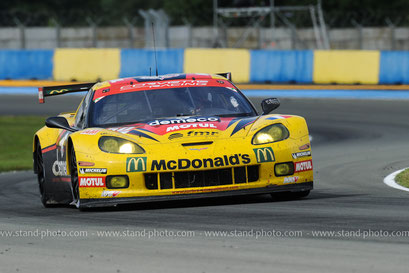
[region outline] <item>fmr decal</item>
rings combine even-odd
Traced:
[[[80,168],[79,171],[80,174],[87,174],[92,173],[101,174],[105,174],[107,173],[107,169],[105,168]]]
[[[271,147],[267,147],[263,148],[259,148],[253,149],[258,163],[270,162],[274,162],[275,160],[274,152],[273,151]]]
[[[139,172],[146,171],[147,163],[147,158],[145,157],[128,157],[126,163],[126,171],[129,172]]]
[[[105,187],[105,177],[80,177],[79,180],[79,186],[82,187]]]
[[[183,118],[169,119],[155,120],[151,122],[148,123],[148,125],[153,126],[163,125],[176,124],[186,123],[205,122],[220,122],[220,118],[216,117],[200,117],[196,118],[194,117],[191,117],[187,118]]]
[[[101,197],[115,197],[117,196],[122,192],[118,191],[110,191],[104,190],[101,195]]]
[[[295,177],[286,177],[284,178],[284,182],[283,182],[284,184],[289,183],[295,183],[297,182],[299,178],[298,176],[293,176]]]
[[[65,176],[67,175],[66,162],[67,161],[54,161],[52,168],[52,173],[53,171],[54,176]]]
[[[162,160],[153,160],[150,171],[161,170],[174,170],[176,169],[181,170],[191,168],[197,169],[202,168],[206,168],[221,167],[233,165],[246,164],[250,164],[250,156],[247,154],[235,154],[231,156],[225,155],[221,157],[198,159],[192,160],[188,159],[168,160],[170,161]]]
[[[311,151],[306,151],[302,152],[292,153],[293,160],[294,159],[305,157],[311,156]]]
[[[312,160],[306,160],[308,161],[296,162],[295,165],[295,172],[300,172],[313,170]]]

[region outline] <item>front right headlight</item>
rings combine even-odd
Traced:
[[[283,125],[278,123],[277,124],[273,124],[262,129],[255,134],[252,140],[252,144],[255,145],[270,143],[280,141],[288,138],[289,136],[289,132],[287,128]]]
[[[128,140],[117,137],[107,136],[102,136],[99,140],[98,144],[100,149],[105,152],[109,153],[130,154],[142,154],[146,152],[142,149],[139,145]]]

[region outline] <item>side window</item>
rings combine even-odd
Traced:
[[[89,100],[92,93],[91,89],[84,98],[81,103],[77,112],[77,114],[75,120],[75,126],[83,129],[85,121],[86,117],[86,109],[88,109]]]

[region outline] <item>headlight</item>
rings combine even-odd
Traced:
[[[292,162],[288,162],[284,163],[281,163],[275,164],[274,169],[276,177],[277,176],[286,176],[294,174],[294,163]]]
[[[99,140],[98,144],[100,149],[105,152],[110,153],[131,154],[141,154],[145,153],[145,152],[142,147],[141,147],[135,143],[132,142],[121,138],[108,136],[102,136]]]
[[[106,184],[107,188],[112,189],[124,188],[128,188],[129,186],[129,180],[128,176],[124,175],[119,175],[121,176],[108,176],[107,178],[107,182]]]
[[[255,134],[252,140],[252,144],[256,145],[260,144],[264,144],[274,142],[280,141],[288,138],[289,137],[289,133],[287,129],[284,125],[280,124],[273,124],[262,129]]]

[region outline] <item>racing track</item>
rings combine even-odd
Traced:
[[[268,195],[247,197],[147,204],[81,212],[69,207],[46,209],[40,205],[35,178],[32,172],[10,173],[0,175],[0,230],[18,231],[35,230],[87,231],[89,235],[82,237],[0,237],[0,272],[38,272],[41,268],[43,272],[270,272],[314,272],[407,272],[408,264],[409,237],[352,236],[333,238],[315,237],[313,231],[327,231],[362,232],[366,230],[392,232],[409,230],[409,193],[387,187],[382,181],[385,176],[393,171],[409,165],[408,141],[409,125],[409,112],[408,101],[365,101],[284,99],[277,113],[295,113],[306,117],[314,137],[312,149],[315,173],[315,189],[307,199],[295,201],[273,200]],[[44,105],[40,107],[32,103],[36,98],[18,99],[10,109],[12,96],[3,96],[0,103],[1,114],[19,113],[50,114],[54,111],[63,111],[74,97],[59,99],[59,106]],[[250,237],[207,237],[204,231],[252,231],[303,231],[303,236],[298,238]],[[188,238],[160,237],[98,237],[96,231],[144,231],[195,231],[195,236]]]

